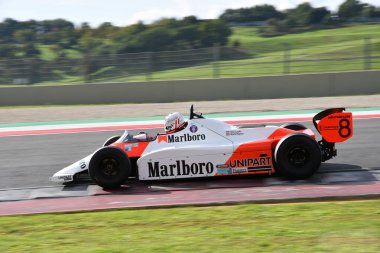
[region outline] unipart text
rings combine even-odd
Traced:
[[[263,157],[259,158],[250,158],[238,160],[233,160],[229,162],[229,166],[233,168],[236,167],[250,167],[265,166],[270,165],[270,157]]]

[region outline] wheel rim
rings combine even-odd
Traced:
[[[107,177],[113,177],[119,174],[120,171],[119,164],[114,158],[106,158],[102,160],[101,165],[101,170],[100,170],[103,175]]]
[[[299,146],[291,148],[288,154],[289,162],[294,166],[299,167],[303,166],[308,163],[309,159],[310,159],[310,155],[308,151],[308,150],[303,147],[300,147]]]

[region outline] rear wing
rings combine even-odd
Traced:
[[[323,111],[319,113],[313,117],[313,123],[316,129],[327,142],[334,143],[339,142],[343,142],[352,137],[353,133],[352,114],[351,112],[344,112],[346,108],[334,108],[332,109],[328,109]]]
[[[322,135],[322,140],[318,142],[322,151],[323,155],[323,162],[335,156],[337,152],[335,148],[335,143],[339,142],[343,142],[347,140],[352,137],[353,133],[352,112],[344,112],[346,108],[331,108],[323,111],[317,114],[313,118],[313,123],[318,132]]]

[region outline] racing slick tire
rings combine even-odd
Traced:
[[[304,125],[297,123],[288,123],[284,124],[279,127],[284,128],[291,130],[297,131],[301,130],[305,130],[307,129]]]
[[[95,183],[104,188],[116,188],[121,186],[127,179],[131,173],[131,164],[130,160],[126,154],[120,149],[116,147],[104,147],[96,151],[92,157],[89,164],[89,172],[90,176]]]
[[[286,136],[280,140],[276,147],[274,154],[276,170],[280,175],[286,178],[291,179],[305,179],[313,175],[319,168],[321,164],[321,151],[316,141],[309,136],[305,134],[301,133],[295,133]]]
[[[105,144],[104,142],[103,147],[109,146],[110,145],[118,140],[121,136],[113,136],[111,137],[105,141]]]

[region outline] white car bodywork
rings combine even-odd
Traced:
[[[245,143],[254,142],[267,139],[272,134],[280,127],[274,126],[269,126],[254,128],[242,128],[212,119],[197,118],[188,121],[186,128],[174,134],[162,135],[158,135],[156,139],[150,142],[137,161],[138,169],[138,176],[140,180],[155,180],[177,178],[183,178],[213,176],[223,174],[238,174],[240,170],[246,172],[247,168],[242,168],[236,169],[225,166],[227,162],[239,146]],[[69,182],[74,180],[74,175],[88,170],[90,161],[94,153],[82,159],[59,171],[52,176],[50,180],[56,182]],[[117,142],[125,142],[128,135],[128,130],[124,134]]]
[[[169,135],[167,141],[156,141],[149,145],[137,162],[138,166],[140,180],[150,180],[180,178],[196,177],[215,176],[218,172],[218,168],[225,169],[225,163],[231,157],[234,152],[241,144],[265,139],[273,133],[279,127],[271,126],[256,128],[243,128],[241,129],[236,126],[230,125],[223,122],[211,119],[194,119],[189,122],[186,128],[179,132]]]

